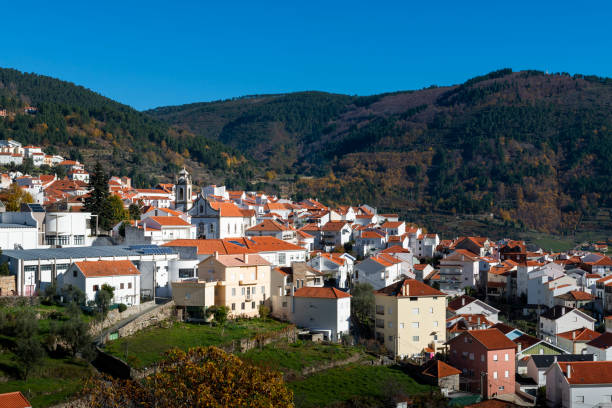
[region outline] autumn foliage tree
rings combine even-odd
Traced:
[[[22,189],[18,184],[14,183],[9,186],[7,191],[3,194],[0,197],[4,202],[6,207],[6,211],[20,211],[21,205],[23,203],[33,203],[33,199],[31,195],[27,192]]]
[[[96,378],[89,380],[84,389],[83,403],[92,408],[115,408],[148,407],[167,408],[232,407],[293,407],[293,394],[286,386],[280,373],[253,366],[235,356],[215,347],[198,347],[185,352],[177,349],[169,351],[166,358],[158,367],[155,373],[139,381],[129,380],[117,380],[109,378]]]

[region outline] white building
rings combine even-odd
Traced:
[[[536,354],[529,356],[527,363],[527,375],[537,383],[540,388],[546,386],[546,371],[554,364],[558,362],[593,361],[593,354],[571,354],[549,355],[543,355]]]
[[[84,292],[88,301],[95,300],[96,293],[106,284],[114,288],[114,294],[113,303],[122,303],[130,306],[140,304],[140,272],[130,260],[109,260],[107,261],[85,261],[73,263],[68,270],[63,276],[63,287],[64,289],[69,285],[76,287]]]
[[[581,311],[573,308],[558,305],[551,308],[539,316],[539,325],[540,337],[555,345],[557,344],[557,334],[579,329],[585,327],[591,330],[594,330],[595,319]]]
[[[499,322],[498,315],[499,317],[499,310],[478,299],[476,299],[466,295],[462,295],[449,301],[447,308],[448,314],[452,316],[465,315],[483,315],[491,322],[495,324]]]
[[[348,288],[348,278],[353,272],[355,258],[348,254],[326,253],[319,253],[308,261],[309,266],[310,266],[316,270],[335,279],[337,287],[344,288]]]
[[[596,407],[607,407],[612,406],[612,361],[580,361],[576,362],[556,362],[546,372],[546,402],[548,406],[571,408]]]
[[[368,283],[372,285],[375,291],[386,287],[404,278],[402,268],[402,260],[387,254],[381,253],[377,256],[373,256],[362,261],[356,264],[354,268],[354,281],[361,283]]]
[[[293,296],[285,296],[283,302],[291,303],[290,321],[299,327],[306,328],[313,332],[323,333],[325,340],[337,342],[341,340],[341,335],[349,333],[350,323],[350,295],[335,288],[325,287],[302,287],[294,292]]]
[[[126,244],[145,244],[161,245],[177,239],[195,239],[196,235],[196,227],[190,223],[179,217],[175,216],[151,216],[143,218],[138,228],[126,228]]]
[[[196,225],[197,229],[196,233],[198,238],[211,239],[219,239],[240,237],[244,237],[247,229],[256,225],[256,218],[254,210],[242,209],[231,203],[210,201],[200,195],[194,203],[193,207],[189,212],[192,224]]]

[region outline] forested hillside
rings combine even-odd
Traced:
[[[452,213],[494,213],[510,222],[545,231],[568,231],[575,227],[581,216],[594,213],[599,207],[612,207],[612,188],[609,182],[612,175],[612,79],[563,74],[551,75],[536,71],[513,72],[506,69],[475,78],[459,86],[429,88],[418,91],[358,97],[311,92],[247,97],[232,100],[154,109],[146,113],[187,131],[223,142],[266,164],[279,173],[296,173],[298,195],[310,195],[333,202],[370,202],[382,208],[401,211],[410,208],[426,211],[446,211]]]
[[[234,149],[225,147],[222,143],[173,128],[167,124],[80,86],[71,83],[40,75],[24,73],[10,69],[0,69],[0,110],[7,110],[7,117],[0,117],[0,139],[12,138],[23,143],[42,145],[48,153],[57,152],[75,159],[85,159],[86,165],[93,166],[92,161],[101,160],[108,169],[113,169],[114,174],[131,175],[137,185],[145,186],[155,182],[157,176],[172,176],[187,160],[191,167],[196,167],[203,171],[250,176],[250,168],[246,159]],[[23,110],[27,105],[37,109],[36,113],[26,114]]]

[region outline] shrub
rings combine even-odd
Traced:
[[[118,305],[118,309],[120,313],[125,312],[123,311],[127,310],[127,305],[126,305],[122,303]]]

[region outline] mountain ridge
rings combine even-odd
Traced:
[[[574,229],[582,214],[591,214],[602,206],[612,206],[611,190],[606,181],[611,175],[612,140],[611,133],[612,80],[600,77],[502,69],[456,85],[359,97],[315,92],[285,94],[222,102],[191,104],[184,111],[181,107],[163,108],[145,112],[180,128],[223,142],[264,163],[280,174],[294,174],[298,196],[313,195],[334,203],[367,201],[385,208],[416,208],[422,211],[442,211],[475,214],[493,212],[507,222],[544,231],[566,232]]]

